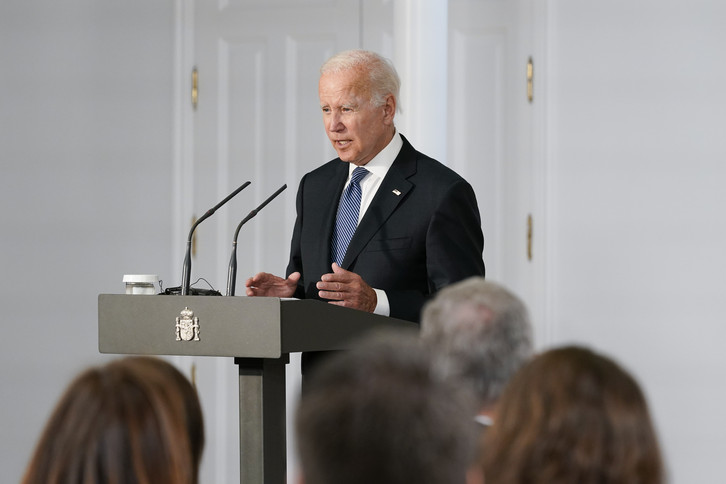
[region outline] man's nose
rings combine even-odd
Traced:
[[[328,130],[332,132],[336,132],[340,131],[345,128],[342,122],[340,115],[336,113],[331,113],[328,119]]]

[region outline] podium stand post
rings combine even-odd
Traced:
[[[240,447],[240,484],[256,483],[285,484],[286,474],[285,367],[289,360],[288,354],[278,359],[234,358],[239,370],[239,425]]]

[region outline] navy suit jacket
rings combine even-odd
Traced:
[[[474,192],[470,184],[452,170],[435,160],[417,151],[403,136],[403,147],[390,168],[352,238],[342,264],[344,269],[357,273],[372,287],[386,291],[390,305],[390,316],[418,322],[422,306],[431,295],[441,288],[470,276],[486,274],[482,257],[483,241],[480,217]],[[296,205],[297,215],[292,238],[290,259],[286,275],[298,271],[302,274],[295,296],[299,298],[319,298],[315,285],[323,274],[332,272],[330,242],[334,226],[339,199],[348,176],[349,164],[337,158],[303,176],[299,186]]]

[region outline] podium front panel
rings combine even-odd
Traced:
[[[99,321],[99,349],[101,353],[126,354],[213,356],[224,356],[258,358],[279,358],[281,354],[280,303],[279,298],[259,298],[203,296],[141,295],[100,294],[98,299]]]

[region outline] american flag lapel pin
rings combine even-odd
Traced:
[[[392,194],[393,192],[396,196],[400,196],[401,192],[397,189],[393,189],[395,190],[392,190]]]

